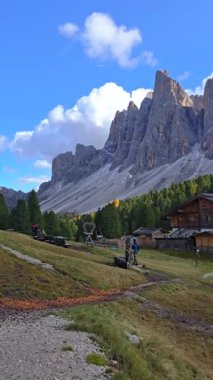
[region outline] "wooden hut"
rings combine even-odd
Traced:
[[[165,247],[169,246],[171,248],[172,244],[176,250],[178,246],[182,245],[184,250],[190,245],[203,251],[213,252],[213,194],[207,193],[200,193],[198,196],[190,201],[183,204],[165,216],[168,219],[173,230],[171,234],[168,242],[159,242],[159,244],[164,243]],[[184,240],[188,237],[188,242]],[[179,239],[178,244],[176,242],[177,239]]]
[[[196,246],[200,251],[205,252],[212,252],[213,254],[213,230],[211,231],[204,231],[199,233],[195,236]]]
[[[159,228],[152,228],[140,227],[140,228],[133,232],[133,236],[136,236],[138,240],[140,247],[156,247],[156,238],[158,237],[162,237],[164,236],[164,232],[163,229]]]
[[[201,193],[197,197],[190,201],[180,206],[176,209],[168,214],[167,214],[166,218],[169,219],[172,228],[189,228],[200,229],[202,228],[213,229],[213,194]]]

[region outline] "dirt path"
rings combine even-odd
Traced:
[[[29,300],[6,298],[0,298],[0,312],[2,309],[21,310],[41,310],[55,308],[59,308],[70,307],[85,304],[89,304],[112,301],[127,298],[131,298],[137,296],[137,291],[151,287],[160,284],[166,284],[175,283],[181,281],[178,279],[171,280],[153,281],[147,283],[131,287],[127,289],[112,289],[105,291],[94,289],[90,289],[91,295],[87,296],[71,298],[67,297],[60,297],[50,300],[39,300],[27,299]]]
[[[54,267],[51,264],[40,261],[42,260],[36,259],[28,255],[23,254],[18,251],[15,250],[9,247],[2,244],[0,244],[0,248],[1,248],[5,250],[11,254],[22,260],[23,260],[33,265],[39,266],[44,269],[46,269],[51,271],[55,271]]]
[[[174,279],[172,280],[161,280],[153,281],[126,289],[122,289],[120,290],[114,289],[106,291],[96,290],[92,290],[92,294],[88,296],[73,298],[60,297],[52,300],[19,300],[7,298],[0,298],[0,320],[6,318],[8,314],[15,314],[21,311],[46,310],[50,311],[68,307],[74,307],[79,305],[96,304],[103,302],[108,302],[135,298],[141,302],[141,310],[148,310],[154,313],[160,318],[167,319],[181,325],[183,328],[203,332],[213,336],[213,326],[192,317],[183,312],[163,306],[155,302],[148,300],[144,297],[138,295],[138,292],[144,289],[155,286],[159,284],[172,284],[182,281],[179,279]]]
[[[141,312],[148,310],[157,315],[157,317],[169,320],[178,324],[183,328],[197,331],[203,334],[213,335],[213,331],[212,326],[202,321],[197,320],[177,310],[165,307],[157,303],[147,300],[144,296],[138,295],[144,290],[145,295],[145,289],[160,284],[169,284],[180,281],[179,279],[169,280],[159,280],[159,277],[157,281],[153,281],[126,289],[120,290],[98,291],[93,289],[93,294],[87,297],[73,298],[59,298],[50,301],[26,300],[17,300],[5,298],[0,298],[0,379],[11,380],[101,380],[111,379],[106,374],[106,367],[101,367],[94,365],[88,364],[86,359],[88,354],[95,352],[102,355],[100,347],[89,338],[88,334],[81,332],[64,330],[71,323],[50,313],[66,307],[75,307],[76,305],[95,304],[125,299],[131,299],[136,298],[140,303]]]

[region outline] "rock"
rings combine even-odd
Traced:
[[[193,107],[195,111],[199,113],[204,108],[203,101],[203,96],[201,95],[191,95],[190,98],[191,99],[193,103]]]
[[[136,345],[140,343],[140,338],[138,336],[130,334],[129,332],[125,332],[125,333],[128,338],[130,342],[131,343]]]
[[[70,180],[71,175],[70,171],[71,172],[72,165],[74,164],[74,156],[72,152],[67,152],[59,155],[55,158],[53,159],[52,166],[52,182],[57,182],[62,180],[63,182],[66,181],[66,178]]]
[[[113,169],[118,166],[121,165],[128,156],[131,146],[133,136],[135,127],[135,123],[138,112],[138,108],[136,106],[133,102],[129,102],[128,110],[126,111],[121,112],[117,117],[115,121],[116,128],[117,142],[116,149],[114,153],[114,157],[112,163],[111,169]]]
[[[116,360],[111,360],[111,362],[110,362],[113,367],[117,367],[118,365],[118,361]]]
[[[152,93],[149,93],[143,101],[142,100],[141,106],[139,110],[136,115],[134,123],[134,130],[131,141],[131,145],[130,145],[127,158],[124,161],[121,165],[121,170],[130,166],[135,163],[137,155],[140,150],[140,145],[142,142],[144,138],[147,128],[149,114],[152,102]]]
[[[181,157],[189,153],[198,140],[197,137],[196,115],[193,108],[193,102],[184,90],[180,86],[179,84],[168,76],[167,72],[163,71],[158,71],[156,74],[156,78],[153,96],[153,99],[150,111],[145,135],[138,152],[135,163],[134,172],[149,170],[164,164],[176,161]]]
[[[202,278],[205,279],[213,277],[213,273],[211,272],[209,273],[205,273]]]
[[[210,159],[213,159],[213,78],[207,80],[204,93],[204,121],[203,142],[203,149],[205,153],[205,156]]]

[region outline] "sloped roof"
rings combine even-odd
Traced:
[[[207,231],[202,231],[197,233],[196,236],[205,236],[203,235],[207,236],[205,235],[212,236],[213,236],[213,230],[205,230]]]
[[[198,198],[206,199],[212,202],[213,202],[213,194],[211,193],[200,193],[198,196]]]
[[[169,235],[170,238],[183,237],[188,237],[196,235],[198,233],[198,229],[179,228],[175,228],[177,229],[173,229],[171,233]]]
[[[201,199],[205,199],[211,202],[213,202],[213,194],[211,193],[199,193],[198,195],[189,201],[186,202],[180,205],[165,215],[165,219],[166,218],[174,214],[180,209],[182,209],[189,205],[191,203],[197,200]]]
[[[156,232],[162,231],[162,229],[160,228],[143,227],[142,227],[139,228],[133,232],[133,235],[137,236],[141,235],[145,235],[149,236]]]

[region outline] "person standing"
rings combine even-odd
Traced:
[[[135,237],[133,240],[133,243],[131,247],[132,251],[133,251],[134,259],[133,265],[138,265],[137,256],[139,249],[139,243],[138,245],[137,241]]]
[[[128,262],[130,255],[131,251],[130,253],[131,247],[131,238],[129,237],[127,237],[125,243],[125,257],[126,263]]]

